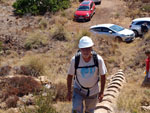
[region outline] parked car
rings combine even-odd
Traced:
[[[133,41],[135,39],[135,35],[133,31],[122,27],[114,24],[98,24],[100,25],[95,25],[90,27],[90,31],[94,32],[94,33],[102,35],[106,35],[114,38],[118,40],[121,40],[127,42]]]
[[[80,5],[75,12],[74,16],[74,20],[91,20],[92,17],[95,13],[96,8],[95,7],[95,3],[91,0],[86,0],[82,2],[81,3]]]
[[[100,5],[101,4],[101,0],[93,0],[96,5]]]
[[[101,4],[101,0],[92,0],[96,5],[100,5]],[[81,2],[85,0],[79,0]]]
[[[142,35],[141,29],[141,25],[144,23],[147,23],[149,30],[150,28],[150,17],[147,17],[143,18],[139,18],[132,20],[132,23],[130,25],[130,29],[134,31],[135,35],[135,36],[139,36]]]

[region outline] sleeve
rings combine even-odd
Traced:
[[[103,59],[102,57],[98,55],[99,68],[99,74],[101,75],[105,75],[107,73],[107,69]]]
[[[74,67],[75,63],[75,55],[71,60],[70,66],[68,72],[69,75],[74,75],[75,71],[75,65]]]

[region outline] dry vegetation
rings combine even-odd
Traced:
[[[95,44],[94,50],[101,55],[104,59],[106,63],[108,70],[108,76],[116,72],[120,68],[124,70],[127,80],[127,85],[123,89],[117,103],[118,103],[118,113],[124,112],[125,113],[147,113],[141,109],[141,105],[150,105],[149,95],[150,95],[149,89],[141,87],[142,82],[144,78],[145,62],[144,60],[146,57],[144,53],[145,48],[150,47],[150,36],[148,35],[143,39],[136,40],[132,43],[128,43],[118,42],[107,37],[103,37],[96,35],[92,35],[87,29],[83,28],[82,29],[78,28],[74,31],[71,31],[67,26],[71,25],[73,18],[73,13],[78,3],[77,0],[74,0],[74,3],[71,8],[59,12],[47,19],[46,17],[38,17],[38,21],[39,23],[34,30],[28,30],[26,37],[23,41],[23,48],[19,48],[24,53],[19,54],[10,47],[9,54],[2,54],[0,57],[0,64],[7,63],[11,65],[12,67],[17,65],[21,66],[22,65],[27,67],[31,70],[29,74],[23,73],[25,75],[31,75],[37,77],[43,75],[48,77],[52,82],[54,86],[51,91],[46,97],[40,95],[34,103],[38,106],[33,109],[23,109],[21,113],[56,113],[55,109],[51,108],[52,104],[56,107],[57,112],[62,113],[70,113],[71,109],[71,102],[67,102],[65,97],[66,95],[66,78],[67,72],[71,58],[78,49],[78,42],[81,37],[85,35],[91,36]],[[36,83],[32,81],[32,84],[30,84],[32,79],[29,77],[25,78],[14,78],[7,81],[9,81],[6,88],[2,90],[3,94],[1,96],[3,100],[7,100],[6,102],[9,107],[15,107],[18,100],[18,96],[33,92],[41,87]],[[145,0],[143,4],[140,0],[125,0],[129,7],[126,14],[132,18],[139,17],[145,15],[149,16],[149,13],[146,12],[149,11],[149,3]],[[112,22],[117,23],[115,19],[121,16],[119,13],[115,13],[114,21]],[[4,49],[3,48],[0,42],[0,49]],[[11,95],[13,95],[13,98],[7,98]],[[144,12],[141,10],[144,6]],[[11,87],[11,91],[7,89]],[[131,10],[132,7],[135,10]]]
[[[133,18],[142,17],[149,17],[150,15],[149,14],[150,8],[150,4],[149,0],[124,0],[126,3],[128,7],[128,9],[126,13],[126,15],[132,18],[133,20]]]

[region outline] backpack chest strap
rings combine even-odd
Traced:
[[[87,68],[98,67],[95,65],[91,65],[89,66],[85,66],[81,67],[83,66],[80,67],[80,66],[77,68]]]

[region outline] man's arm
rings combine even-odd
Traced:
[[[68,91],[67,96],[68,100],[71,101],[72,95],[72,88],[71,90],[72,86],[72,81],[73,75],[68,75],[67,80],[67,87]]]
[[[103,98],[104,94],[104,91],[106,79],[105,75],[101,75],[101,90],[99,94],[99,102],[101,102]]]

